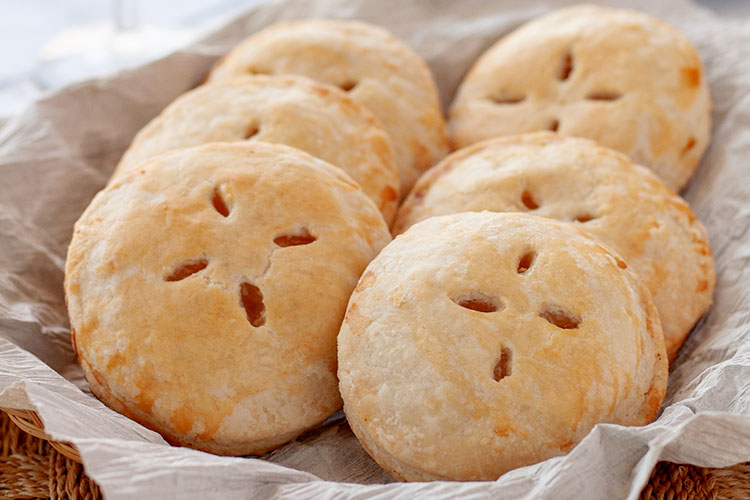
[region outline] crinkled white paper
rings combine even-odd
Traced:
[[[74,221],[106,180],[135,132],[175,97],[199,83],[212,63],[243,37],[271,23],[285,19],[309,17],[358,18],[387,27],[427,59],[434,72],[446,106],[464,73],[482,50],[520,23],[566,2],[550,0],[467,1],[329,0],[306,2],[294,0],[257,7],[203,41],[163,59],[112,78],[81,83],[43,99],[0,129],[0,406],[38,410],[51,436],[74,442],[81,452],[88,474],[100,484],[107,498],[367,498],[376,497],[420,498],[571,499],[637,498],[657,460],[668,460],[718,468],[750,459],[750,100],[750,21],[720,19],[684,0],[664,2],[641,0],[626,3],[666,19],[684,31],[699,49],[714,99],[713,141],[685,195],[708,230],[717,263],[718,280],[714,305],[685,345],[671,375],[663,413],[655,423],[639,429],[600,424],[566,456],[510,472],[495,482],[395,484],[363,451],[339,414],[322,428],[270,454],[265,460],[221,457],[167,445],[161,437],[105,407],[90,395],[70,346],[62,284],[65,253]]]

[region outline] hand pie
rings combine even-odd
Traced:
[[[460,148],[487,138],[544,130],[556,131],[564,135],[591,138],[603,145],[627,154],[637,162],[652,169],[671,190],[678,191],[690,178],[709,142],[711,99],[697,52],[685,35],[666,23],[640,12],[589,6],[575,6],[556,11],[528,23],[501,39],[481,56],[461,84],[450,113],[450,127],[454,146]]]
[[[600,146],[590,140],[561,137],[549,131],[485,141],[455,152],[423,176],[401,208],[394,230],[399,233],[415,222],[432,216],[466,211],[525,212],[569,222],[584,229],[620,254],[624,260],[644,281],[651,293],[660,316],[669,358],[673,360],[692,328],[711,304],[715,281],[715,266],[705,229],[685,201],[665,187],[651,171],[635,164],[624,155]]]
[[[336,338],[349,296],[364,267],[391,238],[379,211],[354,182],[339,169],[288,146],[259,143],[215,143],[158,155],[124,174],[97,195],[77,223],[67,257],[65,290],[75,349],[92,391],[110,407],[157,431],[174,443],[226,455],[260,454],[321,423],[341,406],[336,377]]]
[[[218,63],[209,76],[209,82],[222,81],[249,74],[298,74],[339,87],[348,92],[353,99],[367,108],[378,118],[393,141],[396,165],[400,173],[402,193],[407,193],[419,175],[446,154],[448,149],[444,120],[442,116],[437,89],[431,73],[425,61],[411,49],[384,29],[360,22],[335,20],[305,20],[278,24],[254,34],[238,45]]]
[[[339,89],[300,77],[259,75],[199,87],[178,98],[137,134],[114,174],[113,178],[137,165],[145,159],[170,150],[198,145],[210,142],[259,141],[284,144],[298,148],[341,168],[355,180],[378,207],[389,225],[395,213],[399,196],[399,180],[389,137],[371,113],[358,104]]]
[[[348,421],[367,451],[396,478],[404,480],[494,480],[507,471],[569,452],[598,422],[626,425],[645,425],[653,420],[664,396],[667,380],[667,363],[659,319],[647,289],[617,255],[573,226],[531,215],[482,212],[435,217],[416,224],[389,244],[368,266],[350,300],[338,340],[340,388]]]

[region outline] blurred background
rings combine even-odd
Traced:
[[[11,115],[19,112],[43,93],[86,78],[102,76],[155,59],[205,34],[245,10],[269,0],[53,0],[0,0],[0,124]],[[750,16],[750,0],[694,0],[721,16],[737,18]]]

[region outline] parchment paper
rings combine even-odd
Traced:
[[[135,132],[178,95],[200,82],[210,65],[244,36],[278,20],[307,17],[359,18],[387,27],[428,60],[438,81],[444,106],[448,104],[460,79],[478,54],[503,34],[524,21],[567,2],[526,0],[490,1],[319,0],[278,2],[254,9],[202,41],[161,60],[108,79],[85,82],[46,97],[0,128],[0,406],[37,410],[53,438],[72,441],[82,454],[87,472],[101,486],[106,498],[380,498],[539,498],[570,499],[637,498],[658,459],[720,468],[750,459],[750,237],[750,21],[719,19],[685,0],[602,3],[643,9],[680,27],[699,49],[714,98],[713,141],[685,195],[708,230],[717,264],[718,280],[713,307],[690,337],[674,367],[662,413],[657,421],[641,429],[599,424],[570,454],[507,473],[496,482],[396,484],[364,453],[339,413],[320,429],[261,459],[227,458],[167,445],[161,437],[107,408],[91,396],[72,353],[62,287],[65,252],[75,220],[107,178]]]

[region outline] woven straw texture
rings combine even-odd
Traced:
[[[93,481],[86,476],[80,464],[62,454],[47,440],[41,437],[43,432],[39,426],[37,432],[30,433],[23,430],[11,420],[9,415],[0,410],[0,433],[2,440],[0,455],[0,499],[52,499],[93,500],[102,498],[99,489]],[[30,414],[29,421],[38,420],[37,415],[31,412],[25,412]],[[14,416],[21,412],[11,410]]]
[[[0,453],[0,499],[50,499],[97,500],[102,498],[99,488],[83,471],[78,453],[71,444],[48,441],[38,416],[33,412],[6,409],[0,412],[0,434],[2,438],[2,449]],[[641,500],[750,500],[750,462],[722,469],[703,468],[661,461],[656,466],[648,483],[641,494]]]

